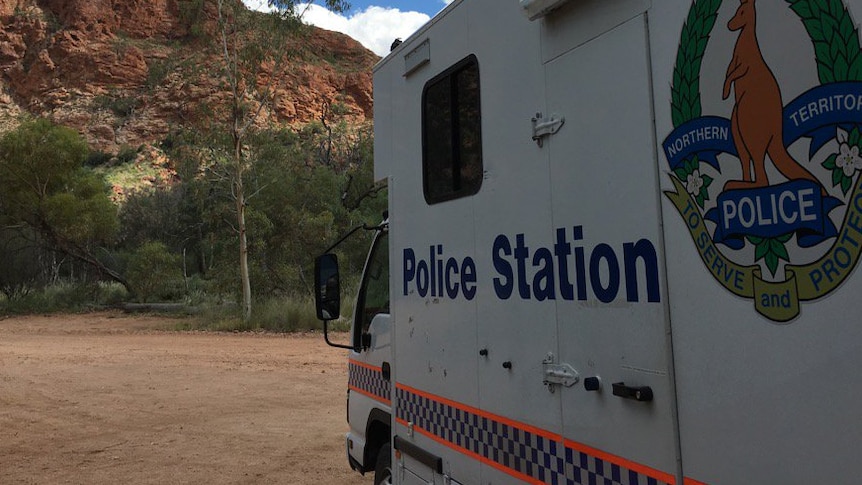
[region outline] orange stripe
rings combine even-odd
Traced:
[[[704,482],[702,482],[686,477],[684,479],[684,484],[687,485],[708,485]]]
[[[565,446],[589,455],[624,467],[637,473],[671,484],[676,485],[676,477],[671,474],[652,468],[571,440],[565,439],[560,435],[501,416],[494,414],[416,389],[400,383],[396,383],[396,388],[409,392],[476,415],[496,421],[501,423],[554,441],[563,442]],[[530,481],[536,480],[522,475],[517,472],[465,449],[457,446],[420,428],[415,428],[428,437],[444,445],[457,450],[462,450],[467,454],[493,467],[524,480]],[[706,485],[699,482],[685,483],[685,485]],[[396,420],[402,424],[407,425],[400,419]]]
[[[559,442],[563,440],[562,436],[539,428],[522,423],[469,406],[438,396],[398,383],[397,382],[396,387],[419,396],[443,403],[452,407],[478,415],[478,416],[493,420],[520,430],[526,431],[553,441]]]
[[[675,476],[659,470],[626,459],[580,443],[566,439],[564,446],[611,463],[619,465],[640,474],[671,484],[676,484],[676,480]]]
[[[523,474],[505,466],[457,445],[435,435],[421,428],[414,427],[415,431],[442,445],[452,449],[458,452],[481,462],[498,470],[525,482],[535,485],[545,485],[545,483],[535,478]],[[403,426],[407,427],[410,425],[402,419],[396,418],[397,422]]]
[[[350,385],[349,389],[375,400],[388,406],[391,407],[391,400],[386,400],[385,398],[381,397],[355,386]]]
[[[360,367],[366,368],[373,371],[382,372],[382,368],[378,367],[362,362],[351,359],[349,359],[349,363]]]

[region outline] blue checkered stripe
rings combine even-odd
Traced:
[[[349,363],[349,377],[348,385],[353,388],[359,389],[378,398],[383,401],[391,403],[391,383],[383,378],[383,372],[379,369],[372,369],[368,367],[359,365],[351,361]]]
[[[540,483],[555,485],[661,485],[665,482],[567,446],[560,440],[546,437],[515,426],[456,407],[429,397],[421,396],[399,386],[396,390],[397,402],[396,417],[402,421],[411,423],[417,428],[450,444],[453,448],[473,454],[499,465],[516,477],[528,477]]]

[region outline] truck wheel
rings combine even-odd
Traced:
[[[392,485],[393,481],[392,477],[391,458],[391,448],[388,442],[382,445],[378,453],[375,467],[374,480],[374,485]]]

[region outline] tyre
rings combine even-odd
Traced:
[[[391,456],[391,447],[388,442],[382,445],[377,455],[374,477],[374,485],[392,485],[393,481],[392,475]]]

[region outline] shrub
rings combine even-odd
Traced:
[[[179,256],[170,253],[165,245],[159,242],[145,242],[132,255],[129,260],[127,272],[127,277],[135,293],[136,300],[140,302],[149,302],[155,299],[175,299],[184,292]]]
[[[100,166],[105,165],[111,160],[112,156],[110,153],[103,152],[98,150],[95,150],[90,152],[85,161],[85,165],[91,167],[96,167]]]
[[[277,297],[256,301],[253,306],[252,319],[248,322],[242,322],[240,306],[232,302],[210,302],[199,305],[195,319],[183,321],[176,330],[203,330],[233,332],[256,331],[285,332],[283,333],[318,331],[322,331],[322,322],[316,318],[313,300],[305,296]],[[349,331],[349,317],[343,317],[330,323],[329,328],[333,331]]]
[[[96,286],[94,303],[99,306],[115,306],[121,303],[127,299],[129,295],[126,289],[119,283],[111,281],[112,282],[99,282]]]
[[[117,163],[121,165],[134,161],[139,151],[140,150],[127,145],[123,145],[119,151],[117,155]]]
[[[257,302],[253,308],[252,319],[259,329],[282,332],[292,332],[322,329],[321,322],[316,318],[314,304],[309,298],[271,298],[264,301]]]
[[[163,60],[157,60],[151,63],[148,67],[148,73],[146,83],[147,87],[151,90],[153,90],[161,85],[173,69],[173,66],[171,61],[167,59]]]
[[[138,99],[134,97],[112,96],[96,96],[94,99],[94,103],[97,108],[110,110],[116,117],[126,118],[132,115],[138,106]]]
[[[115,305],[121,302],[128,296],[126,291],[120,284],[112,282],[99,282],[91,283],[64,281],[46,287],[25,292],[14,298],[10,299],[6,298],[0,299],[0,314],[25,314],[87,311],[102,307]]]

